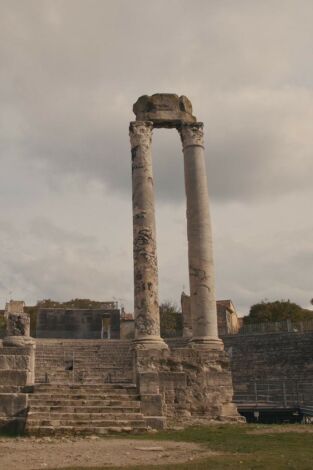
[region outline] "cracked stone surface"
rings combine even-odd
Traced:
[[[24,313],[11,313],[8,315],[7,324],[7,336],[29,336],[30,334],[30,316]]]
[[[152,132],[153,126],[151,122],[136,122],[130,123],[130,136],[132,152],[132,176],[133,198],[133,245],[134,267],[134,299],[135,321],[135,339],[140,340],[160,340],[159,304],[158,297],[158,271],[156,245],[155,210],[154,205],[154,192],[151,149]]]

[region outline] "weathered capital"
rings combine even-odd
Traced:
[[[183,146],[183,148],[185,148],[189,146],[204,146],[203,122],[194,122],[196,123],[188,124],[183,124],[179,130]]]
[[[151,121],[134,121],[130,123],[129,131],[131,146],[132,149],[140,145],[146,147],[151,147],[152,138],[153,124]]]

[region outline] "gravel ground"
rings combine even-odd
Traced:
[[[115,466],[119,468],[129,465],[179,463],[196,460],[214,454],[201,445],[191,443],[147,440],[97,438],[97,435],[83,438],[0,438],[0,469],[7,470],[20,470],[59,469],[67,467],[85,466],[89,467],[96,466]]]

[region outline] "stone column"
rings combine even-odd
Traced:
[[[191,124],[182,124],[180,131],[183,146],[186,196],[187,200],[187,218],[188,252],[191,310],[193,335],[191,342],[191,346],[202,345],[209,348],[218,349],[223,348],[223,343],[218,337],[213,256],[212,235],[209,208],[209,203],[203,139],[203,123],[196,122]]]
[[[132,155],[132,170],[133,234],[134,280],[134,303],[135,325],[135,342],[144,346],[167,348],[160,336],[159,304],[158,297],[158,272],[156,248],[155,211],[151,147],[153,123],[149,121],[136,121],[130,123],[130,136]]]

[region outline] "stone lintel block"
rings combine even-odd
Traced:
[[[27,394],[19,393],[6,393],[8,394],[0,393],[0,416],[2,417],[25,416],[27,409]]]
[[[138,380],[140,395],[151,394],[158,394],[159,392],[159,379],[158,372],[141,372],[139,373],[138,374]]]
[[[152,121],[154,127],[175,128],[180,128],[183,123],[192,123],[196,122],[196,118],[192,114],[192,105],[189,99],[185,96],[179,96],[175,94],[162,93],[158,93],[151,96],[145,95],[141,96],[133,106],[133,111],[136,116],[136,121]]]
[[[27,384],[28,382],[29,372],[26,370],[0,370],[0,385],[11,385],[22,386]]]
[[[147,394],[145,395],[141,395],[140,399],[141,401],[141,412],[142,412],[144,416],[162,416],[163,412],[163,409],[162,398],[160,394]]]

